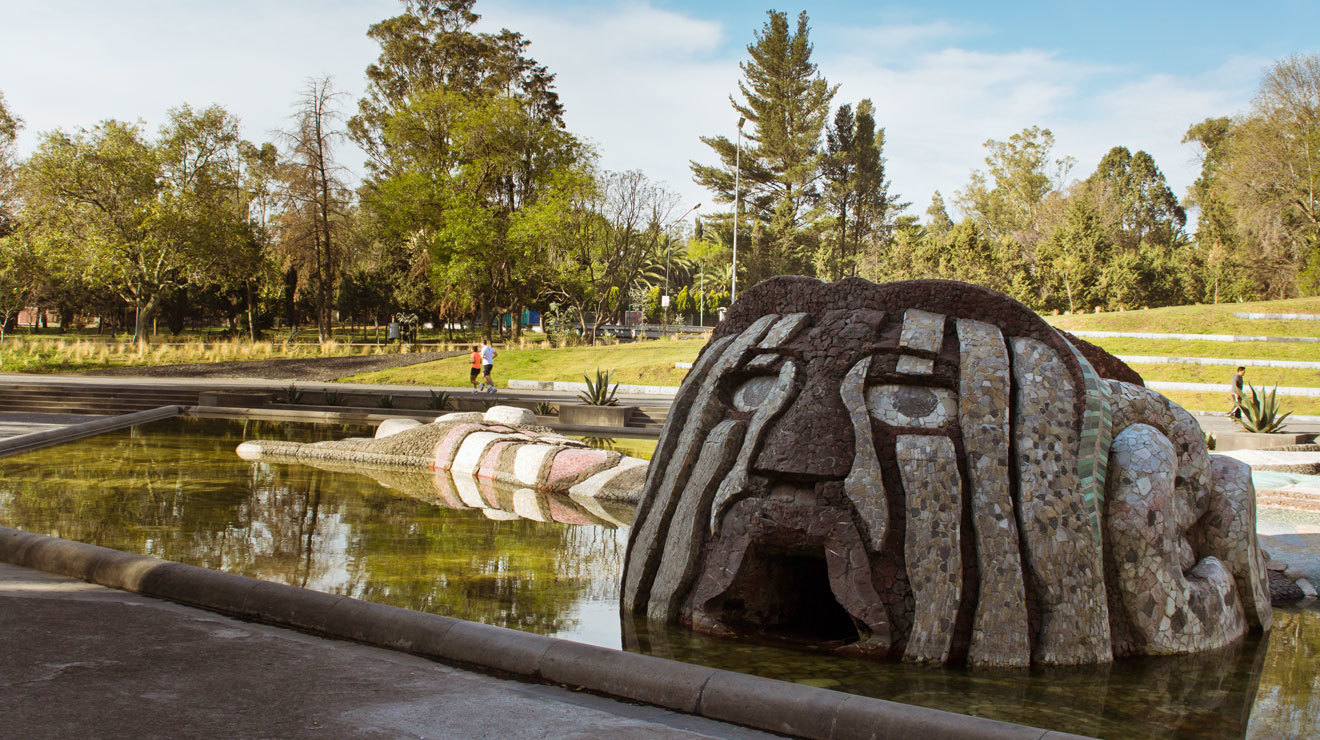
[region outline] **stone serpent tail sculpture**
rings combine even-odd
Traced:
[[[450,508],[479,510],[491,519],[523,518],[564,523],[625,526],[632,521],[632,511],[645,476],[647,462],[611,450],[593,449],[582,441],[555,434],[537,426],[535,415],[524,408],[496,406],[485,413],[449,413],[426,425],[411,419],[388,419],[378,427],[375,438],[354,438],[314,443],[298,443],[264,440],[243,442],[236,452],[245,459],[295,463],[367,475],[387,486]]]
[[[318,443],[248,442],[239,447],[240,455],[339,467],[433,471],[435,489],[448,505],[480,508],[495,519],[518,514],[579,523],[631,523],[622,587],[624,615],[719,634],[793,634],[830,649],[915,662],[983,667],[1103,663],[1126,655],[1194,653],[1224,646],[1272,623],[1265,566],[1255,535],[1255,496],[1247,465],[1208,453],[1198,424],[1186,411],[1143,386],[1138,374],[1100,349],[1054,329],[1027,307],[999,293],[962,283],[928,280],[879,285],[853,278],[830,284],[807,278],[779,277],[759,284],[741,296],[702,351],[675,399],[651,465],[534,428],[530,411],[498,407],[487,414],[452,415],[397,431],[382,426],[377,439]],[[603,501],[638,503],[634,517],[605,514]],[[587,508],[582,513],[553,505],[561,493]]]
[[[1199,426],[1187,412],[1144,386],[1133,370],[1100,349],[1053,329],[1031,310],[1002,294],[962,283],[928,280],[878,285],[856,278],[830,284],[807,278],[783,277],[764,281],[742,295],[700,354],[675,400],[650,469],[630,537],[623,582],[623,607],[652,621],[678,623],[716,634],[795,633],[842,650],[921,663],[961,663],[982,667],[1101,663],[1126,655],[1187,653],[1218,648],[1272,624],[1266,574],[1255,533],[1255,504],[1248,466],[1208,453]]]

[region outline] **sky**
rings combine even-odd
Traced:
[[[1320,23],[1320,3],[1281,0],[1255,5],[1221,2],[969,2],[816,2],[775,8],[809,13],[815,60],[823,77],[839,85],[834,104],[873,99],[893,189],[921,215],[937,189],[949,200],[984,163],[984,143],[1038,124],[1055,132],[1056,156],[1076,159],[1071,178],[1085,178],[1107,150],[1119,145],[1150,152],[1178,195],[1183,195],[1200,170],[1195,147],[1179,143],[1188,126],[1209,117],[1246,113],[1261,74],[1270,63],[1292,54],[1320,53],[1313,31]],[[293,102],[308,78],[331,74],[350,114],[364,87],[364,69],[379,53],[365,33],[370,24],[403,11],[397,0],[231,0],[227,2],[144,0],[0,0],[0,93],[25,123],[19,149],[30,153],[45,130],[90,127],[105,119],[140,120],[154,132],[174,106],[220,104],[241,118],[246,138],[266,142],[287,125]],[[556,74],[568,129],[594,143],[606,170],[640,169],[706,212],[724,209],[690,179],[689,160],[715,163],[702,135],[734,135],[738,114],[730,108],[748,45],[765,20],[766,2],[691,0],[574,1],[478,0],[479,30],[511,28],[532,41],[530,54]],[[363,154],[347,144],[341,159],[360,175]]]

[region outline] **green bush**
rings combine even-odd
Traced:
[[[1239,415],[1236,421],[1245,431],[1255,433],[1275,433],[1282,430],[1284,421],[1292,412],[1280,413],[1281,409],[1276,397],[1277,386],[1270,390],[1258,394],[1254,386],[1247,384],[1250,391],[1250,400],[1243,396],[1237,400],[1236,404]]]
[[[449,392],[444,391],[429,391],[429,397],[427,403],[427,408],[431,410],[446,410],[452,405]]]
[[[595,380],[584,374],[583,378],[586,382],[587,390],[578,394],[584,404],[595,406],[613,406],[618,404],[616,397],[618,385],[610,386],[610,382],[614,371],[604,372],[598,368],[595,373]]]

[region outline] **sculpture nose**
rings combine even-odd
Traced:
[[[852,429],[836,383],[823,383],[816,379],[810,379],[790,405],[768,428],[753,467],[755,472],[765,475],[783,476],[806,480],[839,479],[846,477],[851,468],[854,455]]]

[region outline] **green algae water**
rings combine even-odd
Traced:
[[[318,440],[371,435],[370,427],[177,418],[0,460],[0,521],[2,525],[376,602],[896,701],[1106,738],[1138,737],[1259,738],[1315,736],[1320,716],[1320,611],[1277,609],[1275,630],[1223,650],[1196,656],[1126,660],[1100,667],[993,672],[921,667],[813,653],[789,645],[718,639],[678,629],[657,629],[618,615],[618,589],[630,516],[620,509],[586,508],[566,499],[462,510],[448,507],[426,475],[243,462],[233,450],[244,439]],[[600,439],[590,443],[645,457],[654,443]]]

